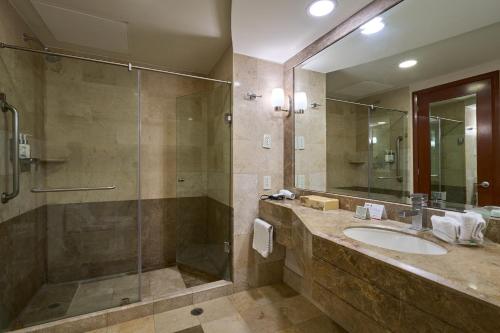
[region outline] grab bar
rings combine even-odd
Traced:
[[[13,138],[11,143],[12,147],[12,162],[13,168],[12,181],[13,185],[12,192],[2,192],[1,197],[1,202],[4,204],[16,197],[19,193],[19,181],[20,177],[19,156],[19,145],[18,141],[19,135],[19,116],[18,112],[15,107],[12,106],[6,102],[6,95],[2,93],[0,96],[0,104],[1,110],[5,113],[9,111],[12,113],[12,122]]]
[[[116,189],[116,186],[112,185],[114,186],[93,187],[84,187],[64,188],[35,188],[31,189],[32,194],[33,193],[38,193],[57,192],[63,192],[84,191],[94,191],[107,190],[111,190]]]
[[[396,177],[400,183],[403,179],[403,178],[400,174],[400,144],[403,139],[403,137],[401,136],[397,136],[396,139]]]
[[[397,179],[398,181],[402,181],[403,179],[403,177],[401,176],[380,176],[376,178],[378,179],[382,179],[380,180],[387,179]]]

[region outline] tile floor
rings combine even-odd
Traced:
[[[285,285],[281,284],[249,290],[224,297],[129,321],[90,332],[95,333],[210,333],[249,333],[253,332],[264,333],[278,332],[285,333],[332,333],[345,331],[333,322],[317,308],[306,299]],[[203,314],[196,316],[192,315],[191,311],[195,308],[203,308]]]
[[[93,312],[117,306],[138,300],[138,274],[130,274],[101,279],[59,284],[47,284],[42,286],[12,325],[12,328],[18,328],[81,314]],[[142,287],[144,300],[161,297],[177,291],[209,282],[201,275],[191,271],[179,270],[176,266],[142,273]]]

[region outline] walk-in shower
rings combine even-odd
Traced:
[[[408,185],[408,116],[406,111],[387,108],[380,106],[348,101],[332,98],[326,98],[326,116],[327,188],[327,192],[341,193],[349,195],[370,196],[404,202],[409,192]]]
[[[3,95],[0,134],[0,184],[5,195],[0,212],[0,330],[15,329],[166,295],[211,281],[230,278],[229,246],[232,213],[230,208],[231,164],[231,84],[226,81],[120,63],[0,44],[0,91]]]

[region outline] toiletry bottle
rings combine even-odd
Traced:
[[[21,133],[19,137],[19,158],[22,159],[27,159],[31,157],[30,145],[29,144],[27,140],[27,135]]]

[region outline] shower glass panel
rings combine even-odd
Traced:
[[[408,170],[408,146],[407,131],[408,121],[407,112],[379,107],[370,108],[369,126],[370,136],[369,142],[370,144],[370,192],[371,196],[382,200],[397,201],[405,201],[409,193],[406,191],[408,178],[407,176]]]
[[[450,204],[464,204],[477,205],[477,160],[476,99],[475,94],[433,103],[429,106],[430,129],[431,165],[431,196],[436,201],[446,202]]]
[[[369,192],[369,177],[368,173],[369,167],[369,130],[368,125],[369,108],[359,104],[326,99],[326,138],[327,192],[367,197]]]
[[[1,254],[0,265],[1,300],[0,317],[2,329],[19,328],[96,311],[138,301],[140,297],[138,268],[140,264],[138,253],[139,242],[138,193],[138,73],[121,67],[64,58],[50,57],[24,52],[2,49],[0,53],[0,90],[6,94],[8,102],[18,108],[20,115],[20,132],[27,135],[31,148],[31,158],[21,158],[21,191],[18,197],[1,206],[0,241]],[[10,185],[11,162],[8,141],[12,129],[7,126],[9,115],[2,118],[2,191]]]
[[[204,82],[199,91],[176,99],[176,170],[177,177],[176,196],[176,259],[179,270],[190,273],[192,285],[223,279],[230,280],[230,269],[229,250],[231,218],[230,197],[231,175],[231,128],[230,123],[231,101],[231,92],[230,85],[222,83]]]

